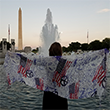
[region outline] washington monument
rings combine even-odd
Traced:
[[[22,39],[22,13],[21,8],[19,8],[18,15],[18,50],[23,50]]]

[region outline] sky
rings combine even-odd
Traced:
[[[1,42],[2,38],[7,38],[8,40],[8,24],[10,24],[10,39],[15,39],[16,45],[15,45],[17,49],[18,45],[18,11],[20,7],[22,11],[22,31],[23,43],[23,47],[28,46],[32,46],[30,47],[35,48],[41,46],[41,42],[40,35],[46,19],[47,9],[49,8],[52,13],[52,18],[53,24],[58,26],[58,31],[60,34],[60,42],[62,46],[67,46],[72,42],[88,43],[87,42],[87,30],[88,32],[88,37],[89,43],[95,40],[99,40],[101,41],[105,38],[110,38],[110,0],[0,0],[0,40]]]

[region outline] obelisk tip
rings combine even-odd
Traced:
[[[19,10],[21,10],[21,7],[19,7]]]

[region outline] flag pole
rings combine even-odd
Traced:
[[[87,29],[87,42],[89,45],[89,31]]]
[[[10,44],[10,24],[8,24],[8,41]]]

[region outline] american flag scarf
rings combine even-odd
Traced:
[[[84,54],[69,56],[56,56],[42,57],[35,54],[34,56],[25,55],[18,53],[7,52],[5,59],[4,66],[7,78],[8,84],[10,85],[16,81],[22,82],[34,88],[41,89],[39,90],[45,91],[49,91],[54,93],[64,98],[71,99],[78,99],[92,97],[96,95],[101,96],[105,88],[106,82],[107,62],[107,55],[108,51],[106,49],[102,49]]]

